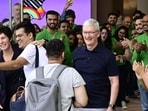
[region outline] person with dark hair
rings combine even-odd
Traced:
[[[75,16],[75,11],[71,9],[67,9],[73,4],[73,0],[68,0],[65,4],[63,11],[61,15],[61,20],[65,20],[69,21],[71,30],[74,30],[77,25],[76,23],[75,25],[76,14]]]
[[[72,9],[68,9],[65,13],[65,18],[68,22],[69,20],[70,26],[70,27],[73,31],[74,30],[76,26],[75,21],[76,16],[74,11]]]
[[[98,39],[100,36],[100,27],[98,21],[94,19],[87,19],[83,24],[82,32],[85,45],[81,47],[75,49],[74,54],[73,61],[74,67],[81,75],[85,81],[86,83],[86,88],[88,96],[88,103],[86,107],[78,109],[80,110],[78,111],[113,111],[116,100],[118,93],[119,84],[118,77],[118,69],[116,63],[115,58],[112,52],[103,46],[102,43],[99,42]]]
[[[117,14],[112,12],[113,13],[109,13],[107,17],[107,21],[111,26],[111,32],[112,36],[113,36],[118,26],[116,25],[118,16]]]
[[[127,79],[129,72],[126,70],[128,69],[127,66],[127,61],[130,61],[130,59],[132,55],[130,48],[131,44],[130,40],[128,40],[128,29],[124,26],[119,26],[115,32],[115,34],[113,38],[112,39],[113,46],[112,51],[114,52],[119,71],[119,91],[117,100],[116,104],[118,107],[122,107],[123,111],[125,109],[127,109],[126,103],[127,87]]]
[[[65,33],[69,31],[70,31],[70,25],[69,21],[65,20],[61,20],[63,21],[60,21],[59,26],[59,30],[64,32]]]
[[[15,92],[16,92],[18,87],[20,86],[24,86],[25,82],[25,78],[23,70],[23,67],[19,67],[21,68],[14,70],[10,70],[4,71],[0,70],[0,104],[3,108],[2,110],[0,107],[0,111],[10,111],[9,106],[10,99]],[[13,44],[12,41],[12,32],[9,28],[5,26],[1,26],[0,29],[0,50],[1,48],[0,55],[0,62],[10,62],[8,61],[15,60],[21,53],[22,51],[19,47],[18,49],[18,44]]]
[[[73,52],[76,47],[77,49],[78,43],[78,39],[76,37],[76,33],[73,31],[69,31],[65,34],[67,35],[69,39],[70,51]]]
[[[113,45],[112,47],[112,45],[111,34],[107,27],[101,27],[100,30],[100,35],[99,40],[102,42],[105,47],[111,50],[112,50]]]
[[[134,21],[136,17],[139,17],[143,18],[145,14],[140,10],[135,10],[132,15]]]
[[[85,107],[87,103],[88,99],[85,87],[84,88],[85,83],[83,79],[80,75],[74,68],[70,67],[66,67],[60,75],[58,79],[60,95],[61,95],[61,111],[75,111],[75,109],[83,107]],[[48,64],[44,66],[44,76],[45,78],[49,78],[52,76],[53,72],[59,65],[63,63],[65,56],[64,57],[65,51],[65,46],[63,42],[61,40],[57,39],[53,39],[49,41],[46,46],[46,50],[48,59]],[[36,78],[36,70],[34,70],[30,75],[26,81],[26,87],[28,83],[30,81],[31,81]],[[73,98],[75,99],[72,99]]]
[[[46,16],[46,20],[47,24],[46,28],[42,30],[42,31],[37,34],[36,39],[36,40],[40,40],[40,42],[42,45],[45,44],[46,41],[49,41],[55,38],[58,39],[62,40],[64,42],[65,46],[65,54],[66,58],[65,59],[64,64],[69,65],[70,65],[71,58],[69,54],[70,54],[69,41],[67,35],[63,32],[59,30],[58,29],[58,23],[59,23],[58,19],[59,15],[58,12],[52,10],[48,10],[50,11],[47,11]]]
[[[36,35],[40,32],[41,32],[41,30],[38,24],[34,23],[33,24],[33,25],[35,29]]]
[[[140,62],[141,64],[142,60],[145,67],[148,63],[148,15],[145,15],[142,20],[142,24],[144,32],[144,33],[135,37],[135,41],[136,41],[134,45],[133,46],[133,51],[132,60],[131,58],[132,63],[135,61]],[[148,92],[144,87],[142,83],[142,78],[139,78],[139,75],[138,77],[136,73],[134,74],[136,74],[138,81],[138,86],[140,93],[141,106],[143,111],[148,111]]]
[[[73,31],[69,31],[65,34],[68,36],[70,49],[70,54],[73,59],[73,52],[78,46],[78,40],[76,36],[76,33]],[[70,65],[71,67],[73,63],[72,60]]]
[[[25,12],[24,14],[23,12],[23,21],[31,22],[31,17],[29,13]]]
[[[111,27],[110,23],[106,22],[107,23],[104,23],[100,26],[105,27],[107,27],[110,32],[111,32],[112,25]]]
[[[35,66],[36,49],[35,45],[31,44],[35,39],[35,30],[33,24],[26,22],[22,22],[18,24],[15,28],[15,30],[16,40],[19,46],[19,48],[24,49],[22,52],[16,59],[7,61],[5,62],[1,62],[0,65],[0,70],[15,70],[20,68],[23,67],[26,79],[27,79],[28,75],[34,70]],[[39,59],[38,62],[39,66],[41,66],[47,64],[47,60],[48,62],[46,55],[46,50],[42,47],[37,46]]]

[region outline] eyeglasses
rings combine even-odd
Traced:
[[[98,31],[93,31],[85,32],[84,30],[83,35],[87,35],[87,34],[92,36],[93,35]]]

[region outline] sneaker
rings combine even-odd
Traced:
[[[126,102],[125,101],[121,101],[121,105],[123,110],[127,109],[129,107],[126,106]]]

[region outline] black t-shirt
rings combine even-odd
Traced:
[[[73,62],[75,68],[81,75],[85,81],[86,83],[86,88],[88,96],[88,103],[86,107],[87,108],[107,108],[108,106],[109,101],[110,97],[110,85],[109,76],[117,76],[118,74],[118,69],[116,63],[115,58],[112,52],[104,47],[102,44],[99,44],[94,50],[90,51],[87,50],[86,46],[81,46],[83,47],[78,48],[74,51]]]
[[[9,111],[9,104],[10,100],[10,99],[12,96],[16,91],[18,87],[18,86],[26,84],[25,83],[25,78],[23,68],[21,68],[16,70],[12,70],[4,71],[0,70],[0,91],[1,89],[0,96],[0,104],[4,105],[5,107],[3,108],[8,108],[8,109],[6,109],[4,110]],[[20,55],[22,51],[18,46],[19,45],[16,44],[12,45],[13,51],[14,49],[14,54],[12,58],[12,60],[14,60]],[[0,51],[0,62],[5,62],[3,58],[3,51]],[[5,104],[4,102],[5,100]]]

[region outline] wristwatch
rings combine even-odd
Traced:
[[[108,108],[109,107],[113,109],[115,109],[115,105],[113,104],[109,104]]]

